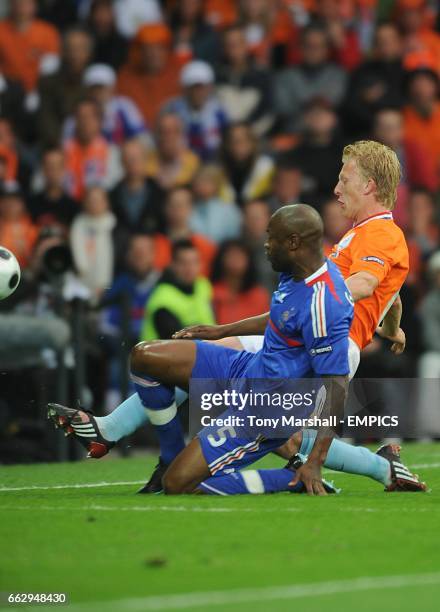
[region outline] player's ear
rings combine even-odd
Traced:
[[[289,237],[289,246],[290,250],[296,250],[299,248],[301,241],[299,234],[291,234]]]
[[[376,184],[374,180],[370,178],[367,182],[365,186],[364,191],[365,195],[370,195],[375,193],[377,189],[377,188]]]

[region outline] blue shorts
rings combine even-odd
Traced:
[[[203,455],[208,465],[211,475],[217,475],[243,469],[245,467],[257,461],[269,453],[280,447],[286,440],[281,438],[273,439],[266,439],[260,435],[255,436],[254,439],[234,437],[235,432],[233,427],[224,428],[205,427],[198,435]],[[221,415],[227,417],[229,410]]]
[[[245,378],[246,370],[255,357],[255,353],[251,353],[246,351],[239,351],[226,347],[202,341],[196,340],[196,360],[192,371],[191,378],[210,379],[220,379]]]
[[[197,436],[201,445],[202,452],[212,475],[239,470],[253,463],[281,446],[287,438],[268,439],[251,431],[248,437],[243,438],[243,430],[238,434],[233,427],[224,427],[210,426],[202,429]],[[256,354],[245,351],[239,351],[229,348],[196,340],[197,346],[196,360],[192,372],[191,378],[210,379],[231,379],[246,378],[246,372]],[[238,413],[232,409],[227,409],[221,415],[221,419]]]

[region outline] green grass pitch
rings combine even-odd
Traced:
[[[149,474],[155,460],[150,457],[114,458],[79,463],[0,467],[0,592],[62,592],[67,592],[70,603],[66,610],[140,610],[277,610],[382,612],[440,610],[440,444],[407,444],[402,457],[433,489],[427,494],[386,494],[377,483],[362,477],[326,472],[343,490],[339,496],[319,498],[288,494],[231,497],[189,496],[138,496],[133,493]],[[265,467],[280,465],[280,460],[272,456],[264,460]],[[31,609],[58,609],[39,605]],[[3,601],[0,607],[13,609]]]

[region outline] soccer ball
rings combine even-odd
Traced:
[[[7,249],[0,246],[0,301],[10,296],[15,290],[20,282],[21,274],[20,266],[14,254]]]

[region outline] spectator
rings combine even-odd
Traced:
[[[10,9],[8,17],[0,22],[0,70],[9,78],[18,80],[27,92],[34,91],[37,82],[41,63],[46,54],[59,54],[60,43],[58,32],[52,25],[36,18],[37,5],[35,0],[10,0],[9,5]]]
[[[76,106],[85,94],[83,79],[84,72],[92,56],[93,45],[90,34],[81,28],[73,27],[64,34],[62,61],[60,68],[53,74],[42,77],[39,83],[40,107],[38,121],[38,132],[40,141],[46,146],[59,146],[63,121],[74,112]]]
[[[178,83],[181,65],[176,57],[171,51],[171,34],[168,28],[162,24],[142,25],[131,45],[127,61],[119,71],[117,88],[119,93],[132,99],[140,109],[148,126],[154,124],[160,108],[167,99],[178,94],[179,90]]]
[[[275,82],[275,108],[280,117],[282,129],[289,132],[295,132],[298,128],[301,109],[312,99],[318,97],[325,99],[334,106],[338,105],[344,96],[346,84],[346,73],[339,67],[329,62],[329,47],[325,31],[319,26],[309,26],[303,31],[301,41],[302,62],[299,66],[282,70],[277,76]]]
[[[15,133],[25,140],[30,140],[33,135],[31,125],[33,114],[27,110],[24,99],[26,95],[20,81],[8,79],[0,70],[0,105],[1,115],[9,121]]]
[[[0,361],[10,368],[20,368],[50,365],[51,369],[57,362],[56,353],[62,353],[68,346],[70,338],[70,329],[68,323],[62,318],[56,314],[54,306],[57,302],[59,288],[55,289],[47,280],[44,268],[44,261],[49,248],[62,245],[61,239],[51,236],[47,237],[41,236],[35,244],[29,259],[29,265],[22,277],[17,289],[10,298],[1,302],[0,307]],[[61,280],[64,288],[67,284],[63,276]],[[2,383],[2,398],[4,388]],[[25,457],[29,461],[29,454]]]
[[[393,149],[397,154],[402,166],[402,180],[410,189],[416,187],[423,187],[430,191],[435,191],[438,185],[438,179],[434,162],[424,144],[414,141],[404,136],[404,129],[402,111],[392,108],[383,108],[376,113],[374,117],[373,132],[373,138],[385,144]]]
[[[174,6],[169,18],[170,26],[173,32],[175,52],[181,57],[183,61],[194,58],[202,59],[213,65],[217,61],[219,46],[218,36],[214,29],[205,21],[203,0],[179,0]]]
[[[173,333],[184,327],[197,324],[214,324],[214,319],[211,306],[212,290],[211,285],[207,279],[200,276],[200,255],[190,240],[180,240],[173,246],[171,266],[163,275],[147,303],[141,334],[141,340],[150,340],[160,338],[166,339],[171,337]]]
[[[146,172],[149,177],[155,180],[164,189],[168,189],[189,184],[192,180],[199,166],[200,161],[197,155],[187,147],[183,122],[179,115],[170,112],[166,112],[157,118],[155,140],[156,148],[148,152],[146,163]]]
[[[194,196],[195,204],[190,223],[192,230],[204,236],[214,243],[218,243],[231,238],[236,238],[240,235],[241,219],[241,214],[235,203],[225,203],[220,197],[223,176],[220,168],[213,165],[206,165],[201,168],[195,177],[192,187]]]
[[[404,62],[406,69],[413,70],[420,68],[429,68],[436,71],[440,71],[440,35],[426,26],[426,0],[397,0],[396,9],[397,21],[403,35],[405,57]]]
[[[217,152],[221,143],[222,133],[226,127],[228,120],[225,110],[213,93],[214,73],[210,65],[200,60],[196,60],[187,64],[182,70],[180,77],[180,82],[183,89],[182,95],[169,101],[164,107],[164,111],[174,113],[180,116],[183,122],[189,146],[201,159],[206,160],[212,159]]]
[[[364,62],[352,73],[347,90],[347,94],[343,104],[342,115],[345,130],[348,136],[353,139],[366,137],[371,134],[373,118],[376,111],[384,106],[399,108],[404,102],[404,83],[405,73],[402,63],[403,46],[401,36],[396,26],[391,23],[383,23],[378,26],[375,32],[372,58]]]
[[[117,251],[116,260],[118,264],[125,259],[130,235],[139,232],[155,233],[164,229],[164,220],[163,207],[164,193],[154,180],[146,177],[145,170],[146,151],[143,143],[137,140],[130,140],[121,147],[121,154],[123,170],[123,175],[121,180],[112,191],[110,197],[112,208],[117,220],[117,225],[115,238]]]
[[[111,285],[113,274],[114,253],[112,235],[116,220],[110,209],[107,194],[101,187],[91,187],[85,194],[83,205],[83,211],[74,220],[71,230],[71,248],[76,269],[82,281],[91,291],[95,298],[99,297],[105,289]]]
[[[49,225],[60,225],[66,232],[74,217],[79,211],[78,204],[66,193],[66,172],[64,155],[62,149],[49,149],[43,154],[42,163],[42,169],[43,189],[31,198],[29,205],[29,209],[35,223],[41,227]]]
[[[410,193],[408,202],[409,220],[409,225],[408,227],[409,235],[417,244],[424,259],[427,259],[439,246],[439,239],[440,235],[439,228],[436,218],[436,211],[433,196],[427,191],[420,188],[414,190]]]
[[[327,258],[329,256],[333,246],[339,242],[339,241],[350,228],[350,224],[342,214],[340,205],[335,198],[331,198],[323,203],[321,212],[324,223],[324,252]]]
[[[248,46],[250,51],[258,65],[266,66],[272,63],[277,66],[284,64],[284,60],[288,43],[297,37],[297,32],[288,10],[281,5],[283,3],[268,2],[264,0],[239,0],[239,22],[244,29]]]
[[[346,6],[342,3],[335,0],[317,0],[315,4],[315,15],[318,22],[322,25],[326,32],[329,40],[330,48],[330,59],[341,66],[345,69],[350,71],[357,67],[361,60],[361,53],[360,44],[355,22],[346,17]]]
[[[49,22],[55,26],[59,31],[63,31],[77,23],[79,15],[81,18],[81,5],[84,5],[84,0],[37,0],[39,8],[38,15],[44,20]],[[88,4],[90,0],[85,0]]]
[[[287,156],[283,156],[276,164],[272,185],[272,195],[269,201],[271,208],[273,212],[281,206],[302,201],[301,195],[303,178],[300,168]]]
[[[216,319],[218,324],[225,324],[258,315],[269,310],[269,294],[267,290],[257,283],[257,276],[254,262],[249,251],[240,240],[231,240],[222,244],[216,257],[213,267],[212,279],[213,285],[213,302]]]
[[[99,185],[110,189],[117,183],[121,176],[121,170],[119,158],[119,152],[115,146],[108,143],[101,135],[102,118],[98,105],[92,100],[84,100],[78,104],[75,113],[76,128],[74,136],[66,141],[64,147],[67,176],[67,189],[69,194],[77,200],[81,200],[87,188],[94,185]]]
[[[0,159],[3,164],[2,180],[8,182],[17,182],[23,191],[27,194],[29,189],[29,185],[32,171],[31,164],[31,159],[28,152],[18,139],[15,134],[10,121],[5,118],[0,118]]]
[[[193,209],[193,202],[192,193],[189,188],[178,187],[170,191],[167,196],[165,212],[167,225],[167,236],[171,242],[175,242],[179,240],[190,240],[199,253],[200,258],[201,272],[204,276],[209,276],[213,259],[215,255],[216,249],[215,245],[206,238],[199,234],[193,232],[191,228],[191,220]]]
[[[228,183],[224,197],[229,201],[236,202],[240,207],[247,200],[263,197],[269,193],[274,171],[274,164],[272,159],[267,155],[259,153],[257,139],[250,126],[244,123],[238,123],[230,126],[225,134],[224,147],[222,159],[223,167]]]
[[[204,5],[204,9],[207,22],[212,25],[215,29],[220,30],[231,25],[236,22],[238,18],[237,5],[236,0],[207,0]]]
[[[30,262],[31,255],[38,236],[38,231],[27,212],[23,195],[17,183],[6,183],[3,187],[0,193],[0,244],[14,253],[22,268],[25,268]]]
[[[121,344],[129,348],[139,341],[145,306],[160,277],[159,271],[154,268],[154,254],[155,243],[153,238],[147,234],[134,234],[130,238],[126,255],[126,270],[117,276],[110,287],[103,296],[103,303],[109,304],[104,310],[99,328],[100,338],[103,342],[109,366],[105,410],[108,414],[121,400],[120,386],[122,373],[121,368],[125,368],[125,363],[121,359]]]
[[[223,63],[219,65],[216,72],[217,94],[230,119],[235,122],[245,121],[251,124],[255,132],[261,135],[267,133],[273,122],[272,96],[271,89],[272,85],[269,71],[261,67],[255,67],[248,49],[244,28],[236,25],[229,28],[223,32]]]
[[[440,109],[439,92],[440,88],[439,79],[435,73],[429,70],[422,69],[413,72],[409,75],[408,86],[408,103],[404,109],[404,124],[406,137],[414,142],[418,143],[428,151],[434,162],[438,177],[440,172]]]
[[[301,169],[302,175],[303,200],[319,209],[320,203],[332,193],[337,182],[340,169],[343,146],[343,142],[338,127],[338,118],[335,112],[326,100],[319,99],[310,101],[303,115],[302,137],[299,144],[290,154],[293,165]]]
[[[115,0],[114,4],[115,16],[115,20],[119,33],[128,39],[133,38],[141,27],[147,24],[156,24],[162,21],[162,15],[160,5],[158,0]]]
[[[115,94],[116,74],[110,66],[103,64],[93,64],[84,71],[83,83],[87,96],[98,104],[103,118],[102,125],[102,133],[108,142],[119,145],[128,139],[139,136],[146,136],[146,127],[142,116],[138,108],[129,98]],[[73,118],[68,118],[64,125],[64,137],[71,137],[75,130],[75,123]]]
[[[373,129],[373,138],[391,147],[397,154],[402,166],[402,179],[397,190],[397,200],[393,212],[394,219],[401,227],[406,228],[408,221],[408,207],[407,203],[409,190],[416,187],[422,187],[428,190],[434,191],[438,184],[438,180],[434,161],[422,143],[410,141],[412,139],[404,138],[403,119],[401,111],[396,109],[384,108],[375,114]]]
[[[117,276],[110,287],[103,296],[104,302],[109,302],[110,306],[105,310],[101,330],[111,337],[120,338],[122,326],[122,317],[121,306],[117,299],[124,297],[128,298],[130,306],[130,341],[134,344],[139,340],[145,305],[160,276],[159,271],[154,268],[154,240],[151,235],[138,233],[131,236],[126,254],[126,270]]]
[[[245,203],[243,210],[243,216],[242,237],[243,243],[249,250],[256,269],[258,283],[261,283],[266,289],[271,294],[279,282],[278,274],[274,272],[270,263],[266,255],[264,246],[267,240],[267,229],[271,214],[271,206],[264,200],[252,200]]]
[[[117,31],[114,8],[114,4],[112,0],[93,0],[91,5],[88,23],[89,29],[92,34],[94,43],[93,58],[93,63],[103,63],[111,66],[117,71],[126,60],[128,51],[128,43],[126,38]]]

